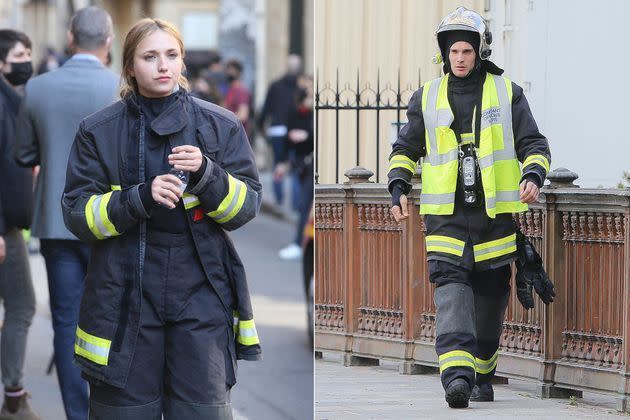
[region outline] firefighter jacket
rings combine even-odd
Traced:
[[[146,250],[146,221],[149,216],[140,199],[139,186],[145,182],[145,119],[134,95],[85,118],[80,125],[68,161],[65,190],[62,199],[64,221],[69,230],[82,240],[91,243],[92,250],[80,312],[75,347],[75,359],[87,375],[114,386],[124,388],[138,335],[143,267]],[[239,228],[257,215],[261,201],[261,190],[253,154],[242,125],[233,114],[215,105],[199,100],[180,89],[175,102],[150,124],[159,136],[167,136],[171,147],[188,144],[199,147],[206,160],[205,171],[195,185],[188,185],[183,197],[188,223],[199,259],[210,284],[222,301],[227,323],[234,326],[230,330],[236,343],[236,355],[232,355],[233,363],[237,359],[256,360],[260,358],[260,346],[254,323],[250,299],[243,265],[225,231]],[[235,296],[236,307],[226,307],[229,295]]]
[[[516,248],[515,237],[511,214],[528,210],[528,206],[519,201],[519,184],[523,178],[533,179],[541,187],[549,170],[550,154],[546,138],[539,132],[521,88],[505,77],[477,70],[466,79],[459,79],[449,74],[428,82],[411,97],[407,116],[409,121],[401,130],[390,157],[389,188],[395,183],[402,185],[405,194],[411,190],[410,178],[416,172],[416,163],[422,156],[422,191],[420,201],[420,213],[425,215],[427,230],[426,242],[429,259],[442,259],[469,266],[466,250],[470,248],[470,262],[488,267],[496,266],[497,262],[507,263],[513,259]],[[479,177],[481,182],[482,210],[465,209],[461,198],[459,146],[468,142],[474,144]]]

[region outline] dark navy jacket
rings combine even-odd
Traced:
[[[149,216],[140,199],[139,186],[146,181],[144,151],[145,121],[135,96],[112,105],[84,119],[79,128],[69,157],[65,189],[62,199],[63,214],[66,225],[77,237],[92,244],[92,250],[81,307],[77,333],[76,359],[86,374],[116,387],[124,387],[135,348],[139,325],[142,275],[146,245],[146,221]],[[230,293],[237,303],[236,307],[222,307],[230,326],[235,322],[232,312],[238,312],[238,319],[253,323],[253,314],[243,265],[225,231],[239,228],[257,215],[261,200],[261,190],[253,154],[241,123],[234,114],[215,105],[199,100],[180,89],[175,100],[150,125],[159,136],[167,136],[172,147],[189,143],[199,147],[206,158],[206,169],[196,185],[189,185],[184,196],[186,214],[197,252],[206,275],[222,302],[227,302]],[[244,345],[234,336],[233,359],[256,360],[260,358],[260,344]],[[85,348],[94,350],[91,354],[77,348],[86,342]]]

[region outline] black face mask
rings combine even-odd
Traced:
[[[24,85],[33,74],[32,62],[28,61],[28,62],[15,63],[11,63],[11,67],[12,69],[10,73],[5,73],[4,75],[9,82],[14,86]]]
[[[226,78],[229,84],[230,83],[231,83],[236,80],[236,77],[234,75],[228,74],[227,76],[226,74]]]
[[[308,94],[308,93],[306,89],[299,88],[297,94],[297,99],[299,103],[300,103],[305,100]]]

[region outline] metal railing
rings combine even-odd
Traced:
[[[515,219],[540,252],[557,294],[554,304],[545,307],[538,299],[534,309],[527,311],[520,306],[512,288],[501,339],[497,376],[526,379],[538,382],[541,397],[580,395],[585,389],[615,395],[619,411],[630,410],[630,189],[577,189],[571,182],[576,178],[570,171],[557,170],[548,174],[552,185],[542,188],[539,200]],[[342,351],[346,365],[364,363],[377,365],[379,359],[399,359],[402,373],[421,373],[438,365],[435,350],[435,307],[433,301],[433,285],[429,282],[424,241],[425,229],[422,217],[418,213],[421,187],[419,176],[413,178],[414,187],[409,196],[409,219],[403,223],[396,223],[389,212],[390,197],[385,185],[368,182],[372,174],[367,171],[348,171],[350,182],[316,186],[315,224],[316,234],[315,346],[317,351]]]
[[[383,111],[396,111],[396,126],[400,129],[401,121],[401,112],[406,111],[408,106],[408,101],[414,91],[421,87],[421,74],[418,70],[418,85],[414,89],[410,83],[401,88],[400,69],[398,73],[395,89],[390,82],[382,82],[380,71],[378,71],[375,86],[368,82],[363,84],[358,69],[353,87],[347,82],[340,86],[339,70],[336,71],[336,78],[334,84],[327,82],[320,87],[319,69],[316,75],[315,104],[315,171],[319,174],[320,146],[320,117],[322,112],[334,112],[335,118],[335,182],[339,183],[340,159],[340,139],[341,113],[354,112],[355,116],[356,138],[355,162],[357,166],[361,166],[360,157],[360,152],[362,145],[375,147],[376,157],[374,167],[377,181],[380,174],[380,155],[379,146],[381,142],[381,116]],[[367,112],[374,112],[376,118],[372,117],[376,130],[376,135],[374,139],[361,139],[361,128],[362,116]],[[372,164],[364,163],[367,168]]]

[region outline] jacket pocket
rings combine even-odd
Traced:
[[[212,159],[213,161],[217,161],[217,157],[219,150],[218,138],[214,129],[210,124],[206,124],[197,128],[197,138],[198,142],[201,146],[204,155],[206,155]]]

